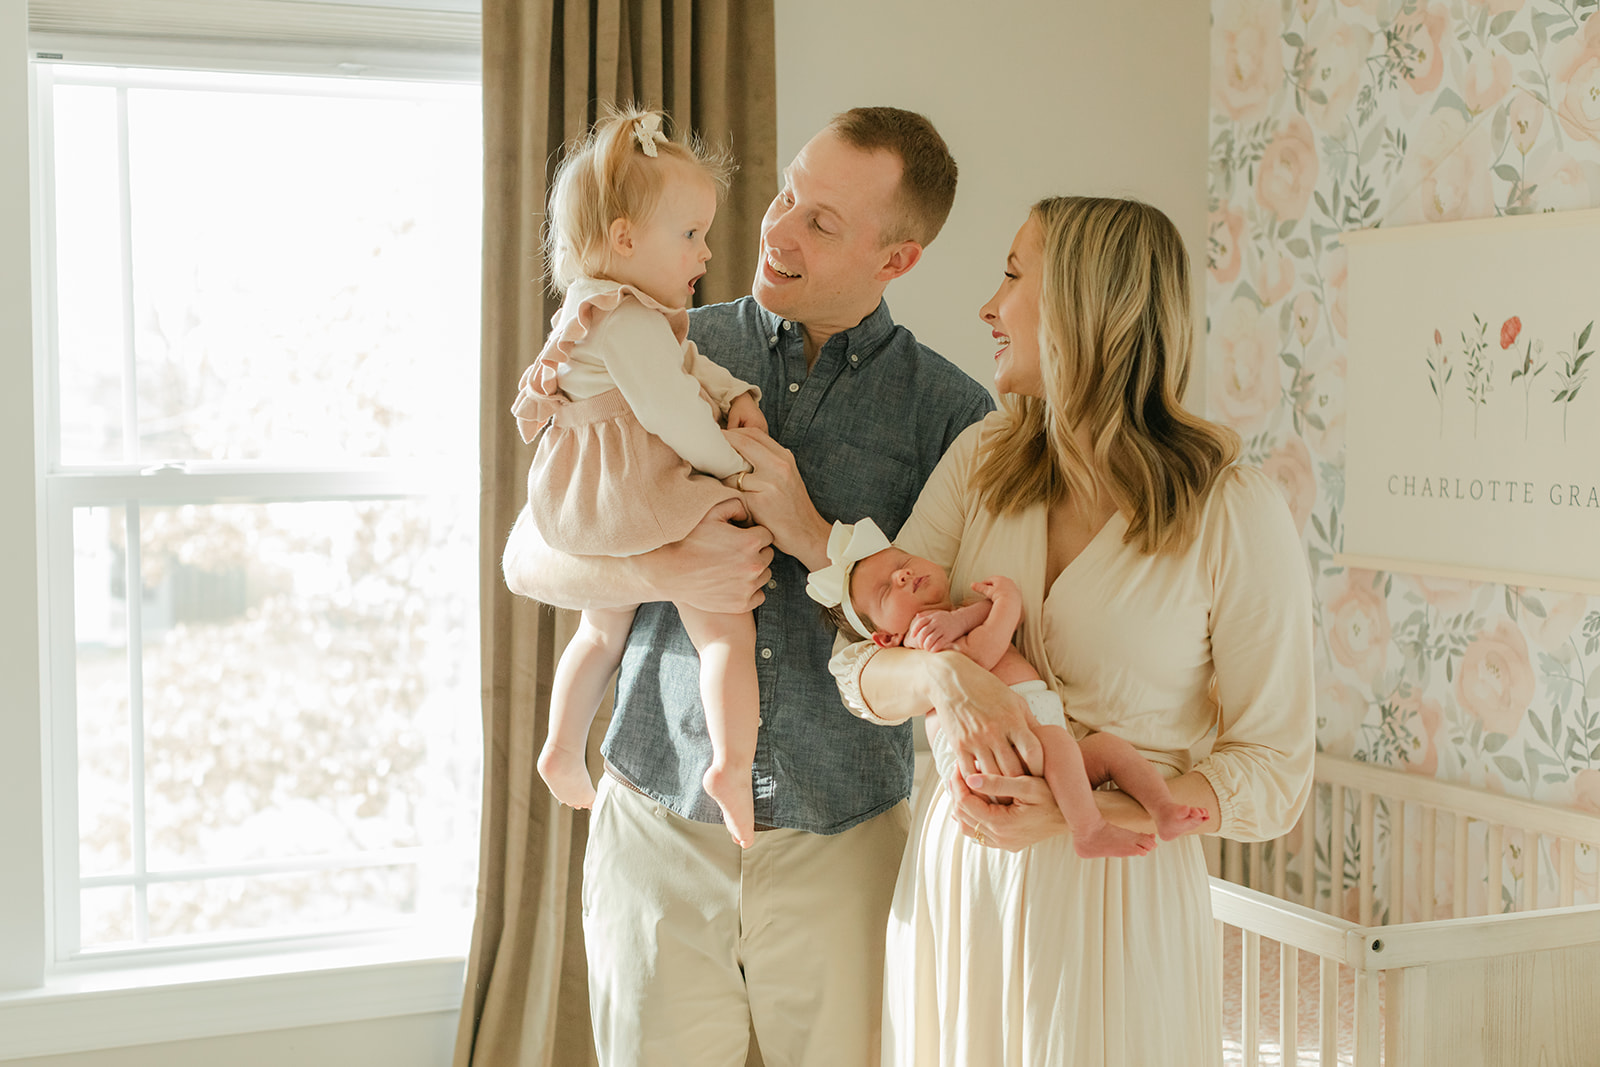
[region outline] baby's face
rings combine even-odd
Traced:
[[[916,615],[931,609],[949,609],[950,605],[948,579],[944,571],[931,561],[911,555],[896,547],[891,547],[857,562],[851,573],[851,598],[857,613],[874,624],[880,634],[886,634],[894,640],[883,643],[899,644]]]

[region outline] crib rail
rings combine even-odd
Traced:
[[[1600,965],[1600,919],[1595,864],[1600,848],[1600,815],[1558,808],[1335,757],[1318,755],[1314,793],[1297,828],[1284,838],[1262,843],[1208,842],[1219,949],[1218,970],[1237,965],[1238,977],[1226,991],[1239,1064],[1408,1067],[1412,1064],[1491,1061],[1437,1059],[1439,1049],[1427,1050],[1431,1011],[1487,1011],[1462,975],[1489,988],[1505,982],[1510,967],[1569,970]],[[1581,1039],[1592,1045],[1598,1010],[1562,1011],[1549,1040],[1565,1046]],[[1307,1042],[1299,1029],[1315,1015],[1315,1035]],[[1446,987],[1460,1004],[1444,1004]]]

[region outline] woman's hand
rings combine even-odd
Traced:
[[[754,469],[742,478],[739,487],[754,522],[769,529],[777,548],[797,559],[811,571],[828,566],[827,541],[832,526],[815,510],[798,471],[792,453],[773,440],[764,430],[750,427],[733,428],[731,423],[725,434],[727,440]]]
[[[954,800],[954,811],[964,833],[985,845],[1012,851],[1018,851],[1067,830],[1068,826],[1044,779],[1035,777],[1008,778],[992,775],[972,775],[965,779],[953,779],[949,784]],[[1121,791],[1096,790],[1093,795],[1099,812],[1108,822],[1138,833],[1155,833],[1154,821],[1136,800]]]
[[[726,420],[726,428],[731,429],[748,427],[765,433],[768,429],[768,424],[752,393],[746,392],[736,397],[730,404]]]
[[[979,773],[1013,778],[1043,772],[1043,749],[1032,728],[1035,723],[1023,698],[964,653],[952,651],[933,654],[929,667],[929,696],[956,757],[958,770],[963,777]]]

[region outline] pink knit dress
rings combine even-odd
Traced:
[[[558,385],[562,365],[577,359],[596,369],[611,357],[593,336],[601,320],[631,300],[665,317],[674,345],[663,331],[660,352],[629,352],[628,357],[667,360],[698,383],[698,410],[674,413],[674,418],[707,420],[720,425],[733,398],[754,390],[702,356],[687,338],[688,315],[684,309],[666,307],[632,286],[581,278],[569,288],[565,303],[552,319],[552,330],[538,358],[524,372],[513,410],[524,442],[538,442],[528,476],[528,499],[531,515],[546,544],[559,551],[579,555],[631,556],[683,539],[717,503],[741,496],[714,477],[698,471],[661,438],[644,427],[620,389],[614,387],[584,399],[570,399]]]

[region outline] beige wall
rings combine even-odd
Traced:
[[[1136,196],[1164,209],[1183,231],[1192,258],[1204,265],[1209,12],[1200,0],[988,0],[777,0],[779,159],[783,165],[832,113],[857,105],[894,105],[926,113],[945,135],[961,169],[960,189],[951,219],[921,265],[891,286],[887,297],[898,321],[986,384],[991,382],[993,345],[976,312],[997,286],[1007,249],[1030,204],[1044,195],[1067,193]],[[1196,278],[1196,313],[1204,288]],[[1191,405],[1205,393],[1191,386]]]

